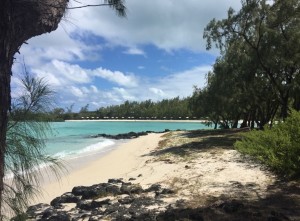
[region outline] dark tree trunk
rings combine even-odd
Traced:
[[[232,128],[237,128],[238,126],[238,122],[240,118],[240,114],[238,114],[238,117],[237,115],[232,125]]]
[[[10,79],[11,77],[10,73],[12,61],[12,59],[8,59],[4,57],[2,52],[1,50],[0,57],[0,178],[1,176],[0,183],[0,189],[1,193],[0,198],[0,208],[2,208],[2,194],[4,186],[3,180],[4,174],[4,169],[5,161],[4,161],[6,141],[6,136],[8,117],[8,110],[10,106]],[[1,38],[1,42],[2,44],[2,40]]]
[[[11,71],[13,60],[14,51],[12,50],[10,40],[10,33],[9,29],[10,23],[9,13],[11,10],[11,3],[9,0],[5,0],[2,6],[3,6],[0,10],[0,205],[1,211],[3,207],[2,203],[3,201],[2,196],[4,188],[4,184],[5,160],[6,138],[7,125],[8,121],[8,113],[10,106],[10,87]],[[1,212],[1,221],[2,219],[2,210]]]
[[[287,118],[289,109],[288,105],[289,97],[289,93],[288,91],[284,97],[283,95],[281,100],[282,100],[281,116],[283,119],[284,120]]]
[[[14,55],[25,41],[35,36],[48,32],[50,32],[56,29],[65,11],[68,1],[69,0],[2,0],[0,10],[0,209],[0,219],[2,216],[3,200],[4,180],[3,182],[4,175],[6,143],[6,136],[8,120],[8,113],[11,105],[10,92],[11,69],[13,64]]]

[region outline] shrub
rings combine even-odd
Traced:
[[[243,134],[242,140],[235,143],[234,146],[241,152],[253,156],[273,169],[277,172],[284,176],[289,178],[293,178],[300,177],[300,112],[292,111],[289,117],[285,121],[274,126],[271,129],[266,127],[263,131],[252,131],[248,133]]]

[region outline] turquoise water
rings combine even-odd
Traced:
[[[198,122],[133,122],[121,122],[85,121],[74,122],[69,120],[68,122],[56,122],[51,124],[53,130],[46,143],[46,148],[45,150],[47,154],[60,158],[74,158],[85,155],[108,151],[114,147],[119,141],[103,138],[91,138],[92,135],[103,133],[115,135],[121,133],[148,131],[154,131],[158,132],[167,129],[174,130],[179,129],[184,130],[209,129],[205,125]]]

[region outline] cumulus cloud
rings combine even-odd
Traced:
[[[97,44],[89,45],[81,39],[77,39],[73,37],[72,33],[77,33],[78,30],[72,26],[68,29],[64,28],[64,23],[63,21],[56,31],[38,36],[28,40],[27,44],[22,46],[20,51],[21,55],[25,55],[26,62],[31,65],[39,65],[43,62],[51,61],[53,59],[65,61],[74,61],[93,60],[100,57],[98,51],[101,51],[101,45]],[[34,56],[26,56],[28,55],[36,55]]]
[[[145,56],[146,54],[143,50],[136,48],[128,48],[127,50],[123,52],[123,53],[131,55],[141,55]]]
[[[163,90],[156,88],[151,87],[151,88],[148,89],[155,94],[160,96],[161,97],[165,97],[166,95],[166,94]]]
[[[196,85],[200,87],[203,87],[205,83],[205,75],[212,68],[209,66],[198,66],[182,72],[174,73],[161,77],[152,78],[144,77],[133,87],[125,87],[120,84],[120,87],[116,87],[105,89],[100,89],[93,83],[92,79],[100,76],[99,74],[95,74],[96,71],[102,70],[102,68],[98,68],[94,70],[85,70],[75,65],[68,65],[65,63],[61,63],[61,65],[68,67],[67,70],[74,68],[71,72],[76,72],[80,78],[82,71],[84,74],[84,79],[90,79],[90,82],[86,82],[85,80],[75,81],[71,78],[60,72],[53,71],[51,75],[45,73],[45,79],[49,82],[60,82],[52,85],[57,93],[60,105],[64,107],[70,106],[72,103],[76,103],[75,110],[79,110],[83,105],[90,104],[90,108],[93,109],[109,105],[119,104],[127,100],[134,101],[141,101],[149,99],[156,101],[166,98],[168,99],[179,96],[182,97],[186,97],[191,95],[193,90],[193,86]],[[105,70],[100,77],[111,80],[115,78],[112,77],[120,76],[126,79],[130,81],[130,77],[127,79],[125,74],[121,73],[114,75],[115,72],[109,70]],[[128,82],[123,84],[128,86]],[[13,81],[16,82],[15,77]],[[103,74],[104,73],[110,73],[108,74]],[[57,75],[52,74],[57,73]]]
[[[128,87],[135,87],[137,84],[137,80],[135,76],[131,74],[129,75],[127,75],[119,71],[113,71],[101,68],[99,68],[95,70],[94,69],[93,74],[96,76],[103,78],[107,80],[118,84],[119,85],[125,86]]]
[[[183,98],[191,95],[193,91],[193,86],[204,87],[206,80],[205,81],[206,74],[213,68],[210,66],[198,66],[185,71],[180,72],[176,73],[172,73],[166,76],[162,77],[151,83],[154,87],[149,86],[150,91],[157,95],[156,99],[159,100],[162,98],[171,98],[179,96]]]
[[[235,9],[240,9],[240,1],[234,0],[221,1],[217,0],[190,0],[183,2],[176,0],[155,0],[149,1],[131,0],[126,2],[127,11],[127,18],[118,18],[111,9],[104,7],[94,7],[68,11],[66,16],[56,31],[33,38],[28,41],[29,45],[23,45],[20,51],[21,55],[16,56],[18,63],[25,58],[26,64],[33,74],[46,79],[55,89],[58,93],[60,102],[67,106],[75,101],[82,106],[89,103],[96,107],[120,103],[126,100],[143,100],[147,99],[158,100],[165,98],[171,98],[179,95],[183,97],[188,96],[192,93],[192,85],[203,86],[205,82],[205,75],[212,67],[201,65],[201,62],[189,68],[185,67],[185,71],[177,71],[170,65],[163,63],[157,64],[164,72],[164,76],[160,77],[155,73],[151,73],[151,67],[143,60],[149,60],[153,55],[153,51],[146,51],[148,45],[161,49],[169,54],[181,50],[192,51],[196,53],[204,53],[206,41],[202,38],[204,28],[210,20],[214,18],[218,19],[225,18],[227,9],[231,6]],[[96,63],[102,59],[102,54],[105,48],[113,48],[121,46],[121,54],[126,55],[132,59],[145,59],[137,61],[140,63],[134,65],[134,69],[143,73],[147,71],[148,77],[137,73],[130,73],[124,68],[104,66]],[[98,81],[110,82],[110,87],[101,88]],[[13,89],[17,90],[18,85],[13,77],[12,81]],[[95,62],[93,66],[83,65],[85,62]],[[155,78],[151,79],[151,74],[155,74]]]
[[[70,92],[76,97],[83,97],[84,95],[83,91],[79,88],[74,86],[71,86],[70,88]]]
[[[93,93],[98,93],[98,88],[94,85],[92,85],[90,86]]]
[[[85,70],[78,65],[74,65],[64,62],[56,60],[53,60],[52,63],[57,72],[65,78],[71,81],[72,82],[83,83],[87,83],[91,81],[91,79],[86,70]]]
[[[78,26],[83,29],[89,30],[96,35],[101,36],[112,43],[122,45],[126,45],[153,44],[158,47],[168,51],[176,49],[185,48],[197,51],[205,50],[205,42],[202,37],[204,28],[211,19],[215,18],[220,19],[226,17],[228,8],[232,6],[235,10],[240,8],[240,1],[234,0],[228,0],[224,1],[216,0],[189,0],[186,2],[179,2],[176,0],[156,0],[150,1],[133,0],[125,2],[128,9],[127,18],[123,19],[116,16],[114,12],[106,8],[101,9],[97,8],[88,8],[81,10],[75,10],[70,13],[70,16],[78,19]]]
[[[133,101],[136,100],[136,97],[130,94],[129,91],[125,90],[127,89],[114,87],[113,90],[115,92],[121,97],[123,101],[129,100]]]
[[[127,18],[119,18],[109,7],[91,7],[75,10],[69,10],[65,18],[60,24],[58,29],[53,32],[32,38],[28,41],[28,45],[23,45],[20,51],[26,58],[28,63],[34,65],[40,65],[44,62],[54,59],[65,61],[74,61],[93,60],[101,58],[101,51],[104,45],[96,41],[88,42],[91,35],[104,38],[109,45],[117,45],[126,47],[125,53],[144,56],[147,54],[138,46],[142,45],[153,45],[164,50],[170,51],[180,49],[186,49],[194,51],[205,51],[205,41],[202,37],[204,28],[211,19],[215,18],[220,19],[226,17],[226,11],[230,6],[236,9],[240,9],[240,2],[236,0],[228,0],[224,1],[216,0],[190,0],[178,3],[178,0],[155,0],[151,1],[131,0],[125,2],[128,9]],[[36,56],[25,56],[31,54]]]

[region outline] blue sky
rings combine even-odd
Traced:
[[[13,98],[19,94],[19,85],[18,76],[22,73],[20,63],[24,60],[29,71],[35,76],[43,77],[56,93],[56,105],[64,108],[74,104],[74,112],[89,103],[89,109],[94,110],[100,107],[122,103],[127,100],[134,101],[142,101],[148,99],[156,101],[167,98],[179,97],[186,97],[192,94],[193,86],[203,87],[205,83],[205,75],[210,70],[218,54],[218,50],[206,51],[204,47],[206,43],[202,36],[204,28],[212,18],[220,19],[225,18],[228,8],[232,7],[237,11],[241,3],[237,0],[187,0],[183,1],[173,0],[129,0],[125,2],[128,10],[126,18],[120,18],[108,7],[88,8],[68,11],[56,31],[30,39],[27,44],[22,46],[13,68],[12,91]],[[86,0],[87,3],[92,4],[101,0]],[[70,1],[71,6],[75,6],[79,3]]]

